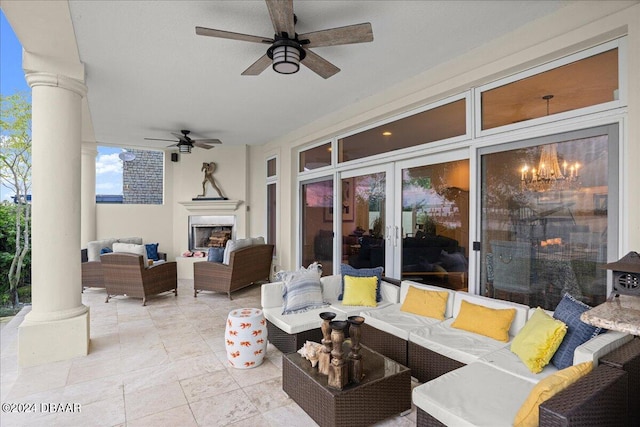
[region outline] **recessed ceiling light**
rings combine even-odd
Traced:
[[[389,131],[385,131],[381,134],[384,136],[390,136],[393,134]]]

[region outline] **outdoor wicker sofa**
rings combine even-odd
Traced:
[[[231,251],[228,264],[208,261],[194,263],[194,298],[202,290],[226,293],[231,301],[231,292],[247,287],[257,282],[269,280],[273,256],[274,244],[258,244]]]
[[[81,279],[82,292],[86,288],[94,287],[95,288],[105,288],[102,267],[100,260],[101,251],[105,248],[112,250],[113,244],[117,242],[124,243],[143,244],[143,239],[139,237],[130,237],[126,238],[111,238],[87,242],[87,248],[81,249],[81,267],[82,281]],[[166,253],[158,252],[159,259],[166,261],[167,257]]]

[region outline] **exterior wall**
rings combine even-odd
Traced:
[[[127,149],[136,156],[133,161],[123,162],[123,203],[128,204],[162,204],[163,186],[163,163],[164,157],[161,152],[147,150],[143,150]]]
[[[296,156],[298,147],[319,141],[325,141],[336,135],[467,90],[624,35],[628,35],[627,46],[627,68],[620,71],[628,75],[627,99],[629,119],[621,130],[621,226],[619,253],[624,254],[631,250],[640,250],[640,216],[633,215],[632,207],[640,206],[640,192],[634,190],[633,183],[640,182],[640,169],[635,168],[632,159],[640,159],[640,79],[636,79],[640,72],[640,6],[635,2],[575,2],[553,14],[538,20],[492,42],[362,101],[320,119],[265,145],[260,156],[259,150],[251,151],[251,169],[262,167],[271,152],[279,150],[281,171],[279,184],[280,206],[279,254],[281,267],[290,269],[296,267],[295,249],[298,243],[296,198],[297,188]],[[257,198],[251,202],[253,210],[265,210],[265,201]],[[257,180],[265,188],[265,179]]]

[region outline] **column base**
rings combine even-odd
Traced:
[[[26,367],[70,359],[75,357],[88,355],[90,335],[89,324],[90,320],[88,308],[84,313],[73,317],[60,320],[30,322],[28,314],[19,327],[18,336],[18,362],[21,367]]]

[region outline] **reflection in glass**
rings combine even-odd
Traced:
[[[276,214],[277,210],[276,201],[276,184],[272,183],[267,185],[267,243],[275,245],[276,237]]]
[[[566,291],[592,305],[603,302],[606,292],[606,271],[598,267],[606,262],[607,244],[608,135],[600,135],[490,154],[482,155],[482,194],[481,198],[482,230],[482,266],[481,287],[486,295],[553,310]],[[552,145],[560,166],[570,159],[581,165],[579,175],[572,181],[558,179],[558,185],[541,189],[522,185],[522,163],[535,164]]]
[[[327,143],[322,145],[300,152],[299,159],[299,172],[312,170],[331,165],[331,143]]]
[[[302,184],[302,215],[301,219],[302,225],[302,266],[306,267],[315,261],[321,262],[323,269],[323,275],[332,275],[333,269],[333,179],[319,181]]]
[[[338,140],[339,154],[338,162],[344,162],[383,153],[463,135],[466,133],[466,102],[464,98],[456,101],[440,106],[357,133]]]
[[[612,101],[617,99],[618,81],[618,48],[602,53],[492,89],[482,92],[481,96],[482,106],[482,129],[484,130],[515,123]],[[545,103],[547,95],[553,95],[550,104]]]
[[[342,182],[342,250],[343,262],[357,268],[364,268],[385,267],[385,244],[384,235],[386,227],[385,222],[385,195],[386,177],[385,173],[376,173],[343,179]]]
[[[276,168],[277,164],[276,162],[276,158],[272,158],[267,161],[267,177],[271,177],[276,176]]]
[[[468,218],[469,214],[469,160],[462,160],[453,162],[403,169],[402,178],[402,278],[420,281],[456,289],[467,289],[468,259],[468,249],[466,244],[469,240]]]

